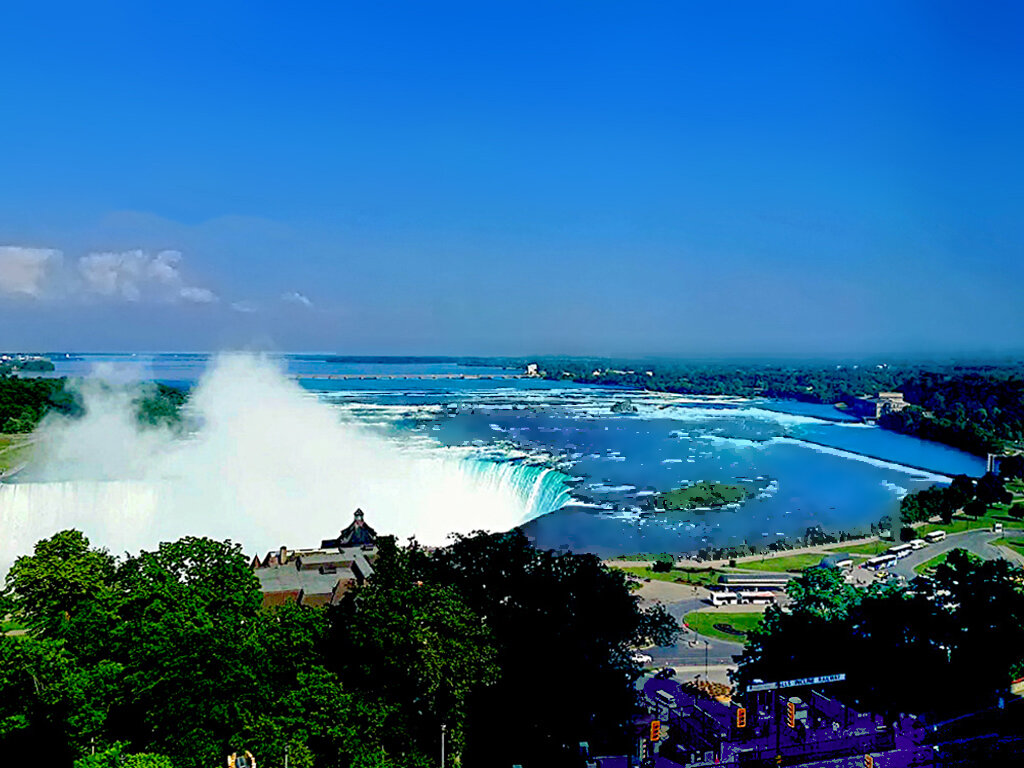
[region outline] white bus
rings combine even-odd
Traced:
[[[775,602],[775,597],[773,593],[765,591],[741,591],[739,594],[739,603],[770,605]]]
[[[908,556],[913,552],[913,546],[909,543],[905,543],[903,544],[897,545],[888,549],[885,554],[896,556],[898,558],[902,558]]]
[[[890,554],[884,554],[869,559],[864,563],[864,567],[875,570],[889,567],[897,561],[897,556]]]
[[[739,596],[735,593],[727,591],[715,592],[710,593],[710,602],[712,606],[719,606],[736,604],[739,600]]]
[[[923,537],[925,541],[929,543],[933,543],[941,541],[946,538],[946,532],[942,530],[938,530],[930,532]]]

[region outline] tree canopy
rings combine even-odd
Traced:
[[[119,559],[94,546],[78,531],[64,531],[37,543],[33,553],[18,559],[8,573],[3,602],[29,629],[28,637],[0,636],[0,749],[15,750],[47,743],[49,765],[94,768],[116,765],[197,768],[221,764],[228,753],[249,749],[264,764],[281,764],[286,748],[294,768],[373,768],[434,765],[442,725],[446,726],[451,765],[488,766],[513,754],[556,766],[578,740],[613,743],[634,710],[632,683],[638,673],[628,650],[637,643],[672,640],[677,623],[662,611],[642,612],[620,573],[604,568],[595,556],[537,551],[521,533],[470,536],[434,552],[382,540],[373,578],[327,610],[289,605],[263,610],[257,580],[238,544],[190,537]]]
[[[1003,560],[981,562],[961,550],[953,550],[931,579],[918,579],[910,589],[875,585],[865,589],[845,584],[838,571],[812,568],[791,584],[788,591],[794,602],[785,609],[770,607],[761,626],[751,634],[740,663],[739,678],[744,686],[754,679],[775,680],[844,672],[848,679],[833,690],[848,703],[873,711],[950,714],[990,705],[998,694],[1024,669],[1024,593],[1020,588],[1021,571]]]

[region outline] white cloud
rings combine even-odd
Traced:
[[[219,301],[217,294],[209,288],[187,281],[182,270],[183,255],[177,250],[146,251],[139,249],[123,251],[94,252],[65,264],[60,250],[15,246],[0,246],[0,294],[22,295],[44,300],[88,300],[121,301],[133,303],[165,303],[210,304]]]
[[[179,290],[179,297],[185,301],[198,304],[206,304],[218,302],[218,296],[208,289],[197,287],[185,287]]]
[[[166,250],[154,254],[141,250],[130,251],[92,253],[80,259],[78,263],[80,276],[86,292],[109,298],[118,298],[131,302],[136,302],[144,300],[167,301],[183,300],[202,303],[208,303],[216,298],[208,289],[186,285],[179,268],[182,258],[180,251]]]
[[[230,308],[233,310],[240,313],[256,313],[258,308],[255,303],[247,300],[242,300],[231,303]]]
[[[62,254],[60,250],[14,246],[0,246],[0,294],[23,295],[38,298],[43,294],[51,269],[59,269],[62,261]]]
[[[282,294],[281,298],[283,302],[297,304],[309,308],[313,307],[313,302],[308,297],[298,292],[292,291]]]

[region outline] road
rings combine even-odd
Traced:
[[[672,646],[651,648],[646,650],[653,658],[655,666],[691,667],[701,667],[705,662],[705,650],[707,650],[707,664],[717,666],[734,666],[735,662],[734,657],[742,652],[743,645],[706,637],[684,627],[677,644]],[[693,611],[709,608],[704,595],[662,604],[670,614],[680,622],[685,615]]]
[[[942,541],[925,547],[900,560],[890,569],[892,573],[902,576],[909,580],[917,576],[914,570],[915,567],[953,549],[962,548],[986,560],[1002,558],[1009,560],[1016,565],[1024,565],[1024,557],[1008,548],[992,546],[991,541],[1004,536],[1009,537],[1024,535],[1024,530],[1007,530],[1001,533],[995,533],[986,528],[948,536]]]

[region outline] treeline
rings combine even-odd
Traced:
[[[991,505],[1000,504],[1009,505],[1008,514],[1017,518],[1024,518],[1024,503],[1013,503],[1013,495],[1006,487],[1007,481],[1024,478],[1024,454],[1004,457],[1000,464],[999,473],[989,472],[977,479],[964,475],[956,475],[948,486],[934,486],[903,497],[900,506],[900,519],[905,526],[927,521],[937,516],[946,525],[951,523],[956,512],[962,510],[967,516],[977,519],[985,515]],[[901,532],[901,538],[905,540],[915,537],[912,527],[904,527]]]
[[[943,718],[995,705],[998,697],[1024,672],[1024,593],[1019,584],[1024,574],[1004,560],[980,562],[963,550],[953,550],[931,579],[916,579],[911,588],[875,585],[863,590],[847,583],[838,569],[808,569],[786,589],[793,601],[784,609],[770,606],[759,629],[750,635],[739,664],[738,680],[744,685],[756,680],[782,680],[845,672],[847,680],[829,689],[857,710],[885,713],[892,717],[905,711]]]
[[[923,372],[904,381],[900,386],[906,399],[915,406],[882,417],[880,424],[885,428],[948,444],[976,454],[1001,451],[1008,445],[1024,445],[1024,377],[1019,369],[991,369],[984,372]]]
[[[762,397],[815,403],[849,405],[860,398],[877,396],[880,391],[900,391],[911,405],[902,411],[884,416],[879,422],[884,428],[951,445],[979,455],[1024,445],[1024,365],[1019,363],[963,365],[909,364],[856,365],[733,363],[683,363],[659,361],[564,358],[543,358],[538,361],[549,379],[636,388],[681,394]],[[505,361],[518,366],[522,361]]]
[[[85,408],[81,393],[64,378],[27,378],[12,376],[0,376],[0,433],[30,433],[48,413],[53,412],[72,418],[84,416]],[[157,383],[147,383],[139,388],[132,401],[140,424],[149,426],[178,424],[181,417],[181,409],[187,399],[187,391]]]
[[[520,532],[466,537],[432,553],[383,539],[373,578],[327,610],[286,606],[263,610],[257,579],[237,544],[190,537],[120,560],[93,546],[77,531],[65,531],[38,543],[32,555],[18,558],[7,577],[3,609],[31,629],[27,638],[0,637],[0,747],[6,755],[44,749],[46,765],[94,768],[128,764],[198,768],[223,764],[226,755],[248,749],[265,768],[281,767],[287,749],[292,768],[372,768],[437,765],[442,726],[446,728],[447,765],[566,765],[581,741],[627,749],[623,727],[635,712],[633,681],[639,673],[628,650],[637,643],[673,641],[678,625],[664,610],[641,611],[618,570],[604,568],[596,556],[537,551]]]

